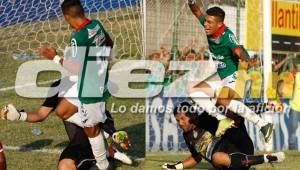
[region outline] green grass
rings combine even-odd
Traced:
[[[148,152],[150,153],[146,153],[146,161],[145,168],[148,169],[160,169],[161,165],[167,162],[174,162],[181,161],[188,157],[190,154],[186,152],[175,153],[161,152]],[[273,168],[270,164],[265,164],[254,166],[250,169],[255,170],[298,170],[300,166],[300,152],[296,151],[285,151],[286,157],[285,161],[276,165],[275,163]],[[199,169],[206,170],[213,169],[211,165],[208,163],[203,161],[197,165],[198,166],[193,169]],[[262,154],[262,152],[258,152],[255,154]]]
[[[59,158],[59,154],[38,153],[29,152],[11,151],[5,151],[5,154],[7,161],[8,170],[31,170],[35,169],[42,170],[56,169],[58,160]],[[144,162],[139,161],[135,161],[132,166],[124,165],[119,162],[113,160],[112,164],[111,169],[122,170],[127,169],[125,170],[136,169],[140,169],[144,166]]]

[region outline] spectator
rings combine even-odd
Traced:
[[[272,68],[273,72],[277,72],[280,71],[280,70],[286,62],[292,58],[292,56],[288,56],[286,57],[282,60],[280,62],[280,60],[276,58],[277,59],[273,59],[272,64]]]
[[[289,123],[289,129],[288,127],[289,133],[289,137],[288,141],[289,145],[289,149],[299,149],[299,147],[297,147],[298,143],[297,140],[296,131],[298,127],[298,123],[300,120],[300,62],[296,64],[296,69],[294,70],[298,73],[295,76],[295,84],[294,88],[293,97],[290,101]]]

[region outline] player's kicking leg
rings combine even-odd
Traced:
[[[235,82],[236,78],[233,78],[229,76],[229,78],[225,78],[225,80],[222,80],[222,87],[221,91],[218,96],[217,100],[217,104],[225,107],[231,111],[243,117],[247,120],[253,123],[259,127],[261,132],[264,137],[264,139],[267,143],[271,139],[274,129],[273,123],[269,123],[264,120],[248,107],[243,103],[237,100],[232,100],[238,96],[234,90],[235,88]],[[216,105],[208,98],[215,92],[212,92],[211,84],[204,82],[202,82],[192,88],[202,89],[201,90],[193,90],[189,86],[189,91],[190,95],[196,103],[206,111],[212,116],[216,117],[220,121],[219,126],[216,133],[216,136],[220,136],[228,129],[229,125],[234,124],[229,120],[224,118],[225,116],[220,114]],[[206,94],[211,94],[209,95]]]
[[[201,83],[194,87],[194,84],[190,84],[188,88],[188,89],[190,96],[197,105],[202,108],[210,115],[218,119],[219,121],[219,125],[217,131],[216,130],[215,136],[219,137],[220,136],[224,134],[226,130],[232,127],[234,123],[234,121],[226,117],[226,116],[219,112],[219,111],[215,104],[211,99],[211,98],[214,94],[215,89],[219,87],[212,88],[212,86],[206,82],[201,82]],[[196,88],[198,89],[193,89]]]
[[[223,87],[218,98],[217,103],[219,105],[221,105],[225,107],[229,110],[239,115],[256,125],[260,130],[264,137],[265,142],[267,142],[271,139],[273,134],[274,128],[273,124],[268,122],[263,119],[247,106],[242,102],[238,100],[235,100],[236,96],[238,96],[238,95],[232,88],[228,87],[224,86],[226,87]]]

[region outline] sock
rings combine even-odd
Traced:
[[[233,154],[229,154],[231,161],[231,163],[229,167],[233,169],[241,169],[245,167],[247,167],[253,165],[261,164],[265,162],[264,159],[264,155],[248,155],[241,153],[231,153]]]
[[[264,159],[264,162],[266,163],[270,162],[269,161],[267,157],[267,154],[265,154],[263,155]]]
[[[84,127],[80,117],[78,113],[73,114],[72,116],[65,120],[66,121],[76,124],[78,126],[82,127],[83,128]]]
[[[247,120],[253,123],[259,127],[260,128],[266,125],[268,123],[265,121],[258,115],[243,103],[239,101],[235,100],[231,100],[227,108],[237,114],[241,116]]]
[[[247,155],[248,165],[256,165],[260,164],[265,163],[264,155]]]
[[[102,170],[103,169],[107,169],[109,164],[106,155],[106,150],[104,141],[104,137],[103,137],[102,133],[99,133],[99,135],[93,138],[89,138],[89,139],[93,153],[94,156],[96,160],[98,168]]]
[[[210,100],[208,95],[203,92],[199,91],[198,91],[190,94],[191,97],[196,104],[204,109],[210,115],[217,118],[219,120],[225,119],[226,117],[226,116],[219,113],[215,104]]]
[[[22,121],[26,121],[27,119],[27,113],[25,112],[19,112],[20,114],[19,120]]]

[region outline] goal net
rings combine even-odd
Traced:
[[[3,1],[0,1],[0,54],[9,54],[18,57],[23,57],[27,55],[35,55],[35,52],[38,47],[45,44],[52,45],[62,51],[69,45],[69,39],[72,29],[63,18],[60,6],[61,1],[55,0],[7,0]],[[88,0],[81,0],[83,6],[86,14],[90,18],[95,19],[99,19],[116,44],[118,51],[117,59],[121,59],[125,58],[130,59],[136,59],[141,57],[142,51],[141,15],[140,0],[102,0],[98,1]]]

